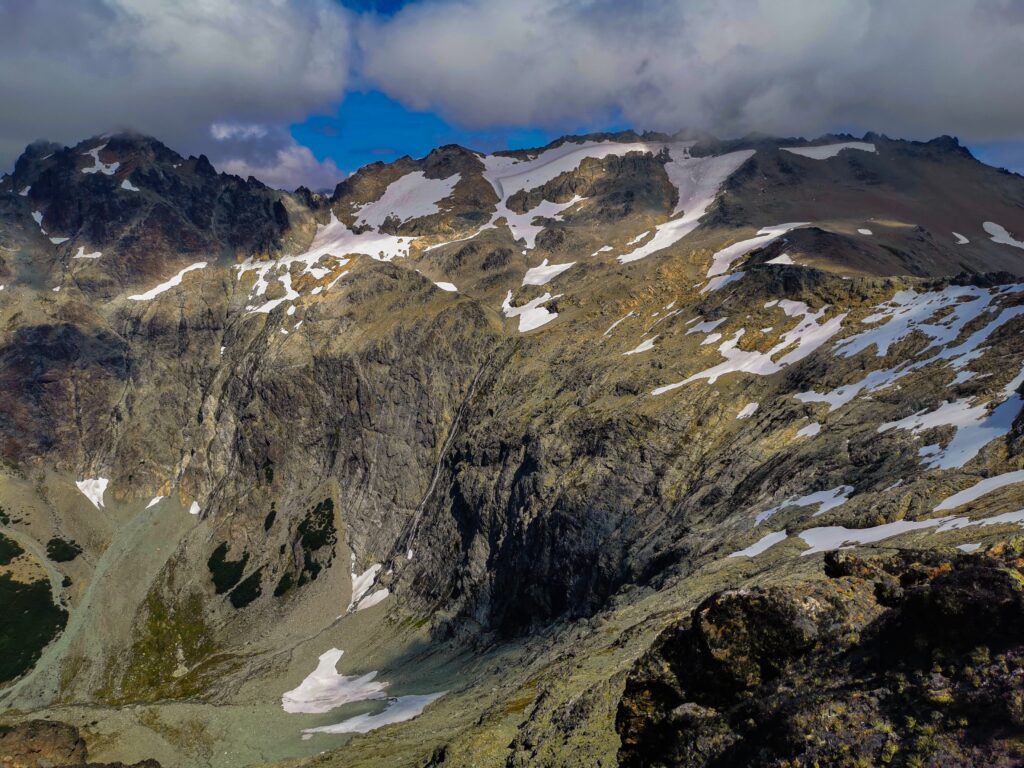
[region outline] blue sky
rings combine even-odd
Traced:
[[[627,128],[624,123],[612,121],[554,129],[509,127],[484,130],[470,130],[451,124],[433,112],[419,112],[408,109],[379,91],[365,92],[349,92],[334,116],[317,115],[289,127],[291,135],[300,144],[310,148],[317,160],[333,159],[341,170],[349,173],[367,164],[379,161],[390,162],[404,155],[418,158],[445,144],[458,144],[470,148],[488,152],[503,149],[517,149],[541,146],[568,132],[589,132]]]
[[[471,130],[451,124],[436,113],[411,110],[379,91],[349,92],[334,115],[317,115],[290,126],[290,133],[297,143],[310,149],[318,161],[333,160],[343,172],[350,173],[365,165],[378,161],[391,162],[405,155],[418,158],[445,144],[457,144],[473,149],[490,152],[502,149],[520,149],[542,146],[564,134],[622,130],[634,127],[622,120],[606,120],[584,125],[564,126],[558,129],[508,127],[503,129]],[[973,154],[982,162],[1024,173],[1024,144],[1017,142],[967,144]],[[836,127],[837,132],[847,129]]]

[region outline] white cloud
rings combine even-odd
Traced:
[[[757,130],[781,134],[815,134],[839,128],[870,129],[905,135],[957,134],[974,141],[1024,137],[1024,6],[1014,0],[837,0],[816,3],[803,0],[630,0],[518,0],[512,4],[481,0],[431,0],[406,7],[392,18],[363,17],[358,36],[365,76],[414,109],[437,109],[468,127],[539,124],[556,128],[619,115],[638,127],[672,131],[689,126],[728,135]]]
[[[244,177],[252,175],[272,187],[289,190],[293,190],[299,186],[304,185],[314,190],[331,190],[345,175],[330,158],[322,162],[318,161],[308,147],[294,143],[278,149],[276,153],[262,161],[255,161],[242,158],[230,158],[216,162],[217,167],[222,171]]]
[[[346,9],[332,0],[145,0],[1,0],[0,7],[0,105],[0,165],[9,165],[29,141],[44,137],[69,144],[103,131],[127,127],[154,135],[179,150],[196,153],[216,145],[210,124],[246,125],[285,124],[317,111],[332,109],[341,99],[349,78],[350,18]]]
[[[234,139],[249,139],[266,137],[268,133],[267,127],[259,124],[244,124],[217,122],[210,125],[210,132],[211,136],[219,141],[224,141]]]

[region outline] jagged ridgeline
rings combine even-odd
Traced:
[[[1020,758],[1020,536],[1024,518],[1024,178],[980,164],[951,137],[918,144],[878,136],[731,140],[628,133],[565,138],[541,149],[485,155],[456,146],[359,170],[329,194],[280,191],[216,171],[204,157],[185,158],[151,138],[121,133],[75,145],[32,144],[0,184],[0,592],[0,670],[1,744],[88,743],[89,760],[227,766],[310,760],[336,766],[1015,765]]]

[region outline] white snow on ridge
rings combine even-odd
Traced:
[[[351,596],[347,611],[352,612],[373,586],[379,573],[383,566],[379,563],[371,565],[368,569],[360,574],[357,574],[354,569],[355,564],[353,555],[351,577],[352,583]]]
[[[731,553],[728,558],[739,557],[752,557],[757,556],[771,547],[787,538],[787,530],[782,530],[777,532],[769,533],[747,548]]]
[[[434,284],[439,288],[444,291],[451,292],[457,292],[458,290],[456,286],[452,283],[443,281],[439,282],[434,281]]]
[[[541,296],[530,301],[526,304],[519,307],[512,306],[512,291],[509,290],[502,306],[502,310],[506,318],[519,317],[519,332],[526,332],[540,327],[557,318],[558,314],[545,308],[543,304],[561,297],[561,294],[553,296],[548,292]]]
[[[76,485],[81,493],[86,496],[97,509],[104,508],[103,497],[109,482],[108,478],[89,478],[76,481]]]
[[[141,190],[136,187],[126,178],[121,182],[121,188],[127,191],[138,192]]]
[[[616,327],[628,318],[636,316],[636,312],[630,312],[621,318],[613,322],[611,326],[604,332],[603,336],[607,337]]]
[[[394,216],[403,222],[413,219],[431,215],[439,212],[438,203],[451,195],[461,176],[457,173],[445,179],[427,179],[423,171],[416,171],[405,175],[388,185],[381,197],[376,201],[364,204],[358,208],[356,225],[368,225],[379,228],[389,217]]]
[[[197,501],[193,501],[190,506],[188,511],[190,515],[196,516],[200,514],[201,510],[199,503]]]
[[[514,239],[525,239],[527,249],[534,249],[536,242],[536,238],[544,229],[546,225],[533,223],[535,218],[561,220],[563,212],[585,199],[577,195],[567,202],[558,203],[545,200],[531,210],[521,214],[513,212],[499,204],[499,211],[495,213],[492,219],[492,223],[504,216]]]
[[[963,235],[957,232],[952,232],[952,233],[956,239],[956,244],[960,245],[970,243],[969,239]]]
[[[378,604],[388,597],[390,593],[389,588],[381,588],[366,596],[360,600],[356,608],[357,611],[359,611],[370,608]]]
[[[780,265],[796,265],[788,253],[784,253],[774,258],[766,261],[763,264]]]
[[[65,237],[49,237],[52,244],[58,245],[68,241],[71,238]]]
[[[821,160],[828,159],[837,156],[841,151],[851,149],[874,153],[878,152],[874,144],[865,142],[845,142],[835,144],[816,146],[794,147],[779,147],[785,151],[812,159]]]
[[[98,172],[108,175],[113,175],[120,166],[120,162],[115,162],[107,164],[100,161],[99,154],[108,144],[104,144],[81,154],[88,156],[92,156],[95,164],[91,167],[82,169],[82,173],[89,174],[94,174]]]
[[[321,714],[346,704],[367,700],[382,699],[386,697],[385,690],[389,683],[375,681],[377,672],[373,671],[361,676],[347,676],[337,673],[336,665],[344,653],[340,649],[333,648],[320,655],[318,666],[296,688],[282,694],[282,708],[289,713]]]
[[[97,259],[102,256],[102,252],[99,251],[87,254],[86,255],[84,246],[79,246],[78,252],[71,257],[73,259]]]
[[[759,403],[755,402],[751,402],[743,407],[736,416],[737,419],[745,419],[754,415],[757,411],[759,407]]]
[[[724,181],[756,152],[752,150],[745,150],[714,157],[690,158],[687,145],[670,145],[671,161],[664,166],[671,182],[676,186],[679,196],[673,215],[684,214],[656,227],[654,237],[642,246],[618,257],[619,263],[631,263],[670,247],[688,235],[699,226],[699,222],[716,198]]]
[[[146,506],[145,509],[148,509],[153,507],[160,503],[166,496],[159,495],[152,498]]]
[[[922,411],[900,420],[883,424],[877,430],[880,434],[891,429],[905,429],[917,434],[932,428],[942,426],[953,426],[956,430],[953,437],[946,446],[922,455],[929,468],[946,469],[963,466],[972,459],[989,443],[1008,434],[1016,417],[1020,413],[1024,400],[1015,390],[1024,382],[1024,368],[1006,385],[1002,392],[1003,399],[989,412],[990,402],[972,406],[970,398],[947,402],[929,412]]]
[[[28,185],[23,188],[18,194],[23,197],[27,197],[31,189],[31,185]]]
[[[520,191],[531,190],[544,185],[564,173],[576,170],[586,158],[602,159],[611,155],[625,155],[631,152],[644,152],[657,153],[664,145],[643,142],[625,143],[610,141],[588,141],[580,143],[567,142],[553,148],[542,151],[534,157],[523,160],[507,156],[490,155],[481,158],[485,168],[483,175],[494,189],[501,204]]]
[[[902,520],[861,529],[852,529],[840,526],[830,526],[807,529],[798,535],[809,547],[800,554],[805,556],[821,552],[879,542],[905,533],[930,529],[937,533],[944,533],[969,527],[985,527],[993,525],[1015,524],[1024,528],[1024,509],[987,518],[971,519],[964,517],[946,517],[915,521]],[[753,545],[730,556],[754,556],[787,538],[786,531],[768,535]],[[980,546],[971,544],[958,547],[966,551],[972,551]]]
[[[869,236],[873,234],[872,230],[865,228],[860,228],[856,231],[862,235]]]
[[[817,421],[803,427],[797,431],[795,438],[811,437],[815,436],[821,432],[821,425]]]
[[[948,497],[935,507],[933,511],[940,511],[953,509],[976,500],[981,497],[1007,486],[1024,482],[1024,470],[1018,470],[983,479],[974,485],[962,491],[956,493]]]
[[[777,303],[787,316],[801,318],[796,326],[782,334],[780,340],[766,353],[755,350],[745,351],[738,348],[739,341],[746,331],[742,328],[718,347],[719,352],[726,358],[725,362],[690,376],[682,381],[656,388],[651,395],[660,395],[697,380],[706,379],[711,385],[722,375],[732,372],[742,372],[758,375],[772,375],[788,365],[799,361],[811,354],[839,331],[846,313],[842,313],[824,322],[824,316],[829,307],[825,306],[813,313],[805,303],[782,300]],[[789,351],[777,360],[772,359],[788,349]]]
[[[740,241],[720,250],[713,255],[712,264],[707,273],[708,278],[725,274],[734,262],[756,249],[764,246],[789,232],[790,230],[808,226],[811,222],[795,222],[765,227],[758,231],[754,237]]]
[[[983,227],[990,236],[991,240],[997,243],[1003,244],[1017,248],[1024,249],[1024,242],[1017,240],[1002,226],[994,222],[984,222]]]
[[[686,334],[687,335],[694,333],[708,333],[715,330],[717,327],[726,322],[727,318],[721,318],[721,319],[710,321],[702,321],[694,325],[687,329]]]
[[[872,371],[859,381],[843,385],[828,393],[804,392],[794,396],[804,402],[827,402],[831,412],[850,402],[862,392],[874,392],[885,388],[911,373],[935,362],[947,361],[953,369],[959,371],[953,380],[954,384],[967,380],[972,374],[961,369],[981,353],[982,346],[994,332],[1011,320],[1024,314],[1024,305],[1002,306],[1001,302],[1024,290],[1024,285],[1010,285],[993,289],[954,286],[923,294],[912,291],[899,291],[892,299],[875,307],[876,312],[861,322],[877,324],[869,330],[846,338],[836,343],[835,352],[840,356],[849,357],[874,347],[878,357],[887,355],[891,346],[918,332],[931,340],[915,360],[902,362],[890,369]],[[989,317],[993,315],[992,319],[957,343],[968,323],[979,317]]]
[[[769,519],[778,512],[789,507],[796,507],[819,506],[813,516],[818,516],[845,503],[855,489],[850,485],[842,485],[835,488],[820,491],[797,498],[786,500],[776,506],[758,513],[755,518],[755,526]]]
[[[641,353],[653,349],[655,340],[658,336],[656,335],[648,339],[644,340],[634,348],[628,351],[623,353],[623,356],[627,356]]]
[[[258,306],[248,305],[247,309],[255,313],[262,313],[267,314],[281,304],[288,301],[293,301],[299,298],[300,294],[292,288],[291,281],[291,274],[286,272],[278,279],[285,289],[285,294],[278,298],[269,300]]]
[[[189,272],[205,268],[208,262],[197,262],[183,269],[169,280],[142,294],[130,296],[128,298],[135,301],[148,301],[153,299],[158,295],[176,286],[180,285],[185,274]]]
[[[733,273],[720,275],[710,279],[706,285],[701,289],[700,294],[716,291],[728,285],[741,279],[746,274],[745,270]]]
[[[366,733],[387,725],[407,721],[416,717],[431,703],[445,695],[447,690],[430,694],[408,695],[390,699],[384,711],[376,714],[364,714],[355,716],[333,725],[316,727],[302,730],[304,740],[317,733],[337,734],[348,733]]]
[[[576,262],[549,265],[548,261],[546,258],[539,266],[529,269],[523,279],[522,285],[542,285],[548,282],[573,266]]]
[[[987,518],[971,519],[964,517],[947,517],[916,521],[903,520],[863,529],[849,529],[837,526],[808,529],[800,534],[800,538],[812,547],[800,554],[805,556],[819,552],[862,544],[873,543],[907,532],[935,528],[935,533],[944,533],[968,527],[1008,524],[1017,524],[1024,528],[1024,509]]]

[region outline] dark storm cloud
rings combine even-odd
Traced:
[[[432,0],[407,7],[390,19],[363,19],[358,35],[364,75],[414,109],[435,109],[467,126],[576,124],[619,116],[640,127],[672,131],[685,126],[729,135],[754,130],[783,134],[813,134],[843,128],[926,136],[953,132],[974,141],[1024,138],[1024,4],[1016,0],[663,0],[516,0]]]

